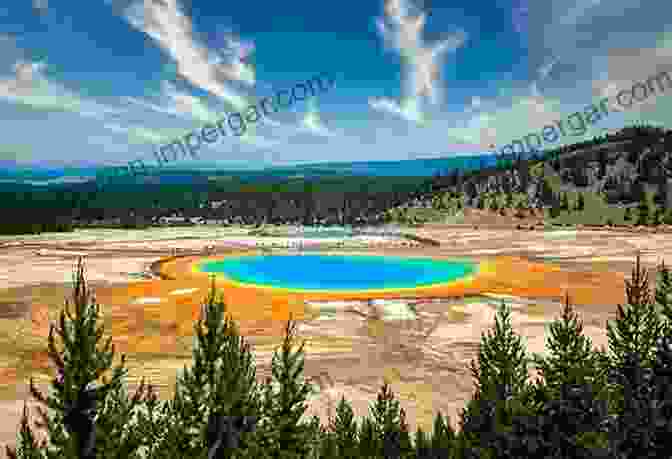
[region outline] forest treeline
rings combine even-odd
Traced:
[[[663,214],[672,208],[672,131],[645,125],[637,125],[583,142],[533,154],[502,157],[493,165],[483,157],[463,162],[464,167],[438,171],[431,177],[387,177],[333,176],[318,178],[288,178],[247,182],[230,177],[226,180],[198,180],[186,184],[142,183],[109,184],[102,192],[92,184],[72,184],[43,187],[13,184],[0,186],[0,198],[13,218],[0,222],[0,234],[31,233],[73,229],[103,222],[121,228],[145,228],[160,221],[162,217],[176,216],[226,222],[231,224],[372,225],[387,223],[421,223],[424,218],[407,212],[408,207],[427,207],[440,210],[450,207],[488,209],[497,201],[495,211],[501,210],[503,198],[517,193],[520,214],[529,209],[548,209],[552,219],[563,210],[563,193],[571,192],[589,195],[609,205],[647,201],[649,207],[658,206]],[[550,182],[557,179],[561,190],[550,186]],[[456,201],[455,205],[446,203],[448,197]]]
[[[400,458],[633,458],[672,458],[672,273],[663,262],[652,274],[641,266],[638,254],[630,279],[625,282],[626,304],[617,306],[616,319],[607,322],[608,348],[595,349],[583,332],[583,324],[567,296],[559,316],[550,324],[545,355],[528,355],[521,337],[512,328],[510,308],[503,304],[497,310],[494,325],[481,336],[477,358],[470,363],[474,392],[461,413],[457,431],[452,429],[448,419],[437,412],[432,430],[410,432],[406,414],[387,382],[382,385],[366,417],[357,420],[348,401],[342,398],[332,419],[306,418],[306,404],[313,387],[303,372],[305,357],[303,346],[298,340],[295,320],[288,320],[283,341],[272,358],[272,377],[258,383],[249,343],[240,334],[213,286],[194,329],[197,340],[191,366],[178,374],[173,399],[160,401],[145,380],[131,397],[125,385],[125,356],[113,367],[114,350],[110,336],[104,344],[100,312],[86,284],[83,261],[77,263],[72,301],[74,313],[67,302],[57,327],[52,326],[48,340],[49,357],[57,371],[48,397],[38,391],[30,380],[30,392],[43,406],[37,429],[45,429],[48,439],[38,442],[25,407],[18,438],[17,450],[6,448],[11,458]],[[540,374],[533,381],[529,376],[530,367]]]

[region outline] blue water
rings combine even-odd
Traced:
[[[237,282],[299,290],[359,290],[413,288],[452,281],[474,273],[476,269],[476,264],[469,262],[431,259],[427,258],[409,258],[382,256],[331,255],[303,254],[305,255],[268,255],[233,257],[214,262],[207,262],[200,265],[199,270],[206,273],[220,273]]]
[[[351,237],[354,233],[352,228],[346,227],[325,227],[327,228],[304,226],[298,231],[289,231],[286,235],[286,237],[295,237],[299,238],[303,237],[310,238],[340,238]]]

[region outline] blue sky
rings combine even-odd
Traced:
[[[435,1],[376,0],[227,2],[198,0],[4,0],[0,6],[0,118],[3,124],[0,152],[1,161],[117,164],[138,158],[152,161],[152,150],[230,112],[326,71],[336,77],[336,86],[310,103],[299,101],[267,122],[259,122],[242,137],[229,136],[198,151],[203,162],[227,166],[255,166],[326,161],[395,160],[481,153],[521,137],[655,73],[672,68],[672,4],[664,1],[577,0],[527,2],[523,0]],[[661,95],[595,125],[584,137],[637,120],[670,126],[670,95]]]

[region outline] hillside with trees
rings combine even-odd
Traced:
[[[650,126],[635,126],[625,128],[615,134],[610,134],[587,141],[532,155],[499,158],[497,166],[464,173],[458,170],[454,170],[435,175],[430,186],[432,190],[422,198],[429,203],[446,193],[457,194],[465,208],[487,210],[504,215],[505,208],[513,215],[543,215],[544,220],[549,223],[598,225],[625,224],[649,225],[672,224],[672,131]]]

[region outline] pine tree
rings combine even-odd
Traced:
[[[570,455],[576,458],[578,436],[583,436],[579,450],[594,448],[599,441],[604,439],[604,432],[599,431],[596,424],[603,420],[607,413],[606,373],[603,369],[600,352],[593,351],[590,338],[583,334],[583,324],[571,306],[567,293],[560,319],[555,320],[550,326],[550,336],[546,341],[547,356],[535,355],[534,360],[544,381],[535,387],[535,397],[541,395],[544,406],[539,409],[540,422],[556,426],[556,439],[542,435],[544,443],[554,451],[562,450],[567,457],[568,448],[574,452]],[[591,432],[592,436],[590,441],[586,435]]]
[[[213,454],[217,455],[230,454],[239,448],[244,450],[251,439],[260,413],[259,389],[256,382],[256,371],[249,344],[240,337],[236,323],[226,313],[226,305],[218,295],[213,284],[198,321],[194,326],[196,340],[193,352],[193,367],[184,368],[182,374],[177,376],[173,400],[165,410],[169,415],[169,421],[165,423],[167,434],[154,444],[150,456],[162,457],[166,450],[186,457]]]
[[[383,448],[379,444],[374,423],[368,415],[362,420],[361,427],[361,431],[359,441],[359,457],[364,458],[376,458],[380,457],[379,451]]]
[[[431,459],[432,453],[431,445],[425,433],[420,426],[418,427],[416,432],[415,439],[415,453],[417,459]]]
[[[456,437],[447,417],[445,420],[440,411],[435,417],[432,435],[430,443],[433,457],[450,457],[450,455],[455,449]]]
[[[497,196],[492,196],[490,203],[490,210],[494,212],[495,212],[499,210],[499,204],[498,206]]]
[[[569,201],[568,197],[566,193],[562,193],[560,201],[560,209],[564,211],[568,211],[570,208]]]
[[[657,311],[650,292],[648,272],[640,266],[640,254],[638,253],[636,259],[636,263],[631,275],[631,279],[625,281],[626,287],[627,305],[618,305],[617,317],[615,321],[608,321],[607,328],[611,364],[611,368],[621,371],[621,375],[633,367],[633,358],[646,368],[651,366],[655,356],[656,341],[664,329],[664,324]],[[617,409],[622,408],[623,384],[619,381],[612,389]]]
[[[667,267],[663,261],[659,266],[658,271],[659,277],[655,289],[655,302],[659,307],[661,313],[665,319],[665,333],[672,333],[672,271]]]
[[[476,392],[482,394],[490,393],[491,389],[512,395],[519,393],[526,386],[527,376],[527,366],[528,360],[522,338],[515,333],[512,327],[510,318],[511,310],[503,301],[496,314],[494,327],[481,336],[477,361],[471,361],[470,369],[476,385]]]
[[[41,459],[44,457],[39,445],[29,425],[28,418],[28,411],[24,401],[23,413],[21,419],[21,427],[19,433],[19,440],[15,449],[5,445],[6,454],[9,459]],[[42,447],[46,447],[46,443],[43,443]]]
[[[73,293],[72,298],[75,308],[73,317],[67,300],[64,311],[60,312],[58,332],[63,345],[62,352],[56,348],[53,324],[50,328],[48,340],[48,353],[58,373],[51,383],[55,395],[44,396],[35,386],[31,377],[30,392],[41,404],[51,408],[51,413],[38,406],[41,419],[36,425],[47,430],[50,442],[42,442],[43,449],[37,451],[28,430],[25,410],[18,450],[26,457],[70,457],[93,458],[103,450],[108,458],[134,458],[144,439],[127,428],[133,410],[138,404],[145,389],[144,380],[130,402],[125,395],[123,380],[127,371],[124,366],[126,356],[122,355],[121,364],[114,368],[109,382],[103,374],[111,369],[115,349],[110,336],[101,350],[97,346],[104,333],[103,325],[97,327],[100,317],[100,308],[88,288],[83,260],[80,256],[73,274]],[[102,377],[103,384],[95,387],[95,381]],[[14,452],[7,448],[8,456],[13,457]]]
[[[644,194],[641,199],[638,208],[638,214],[637,225],[649,225],[650,209],[648,201],[646,194]]]
[[[543,378],[545,386],[557,395],[562,384],[568,384],[579,385],[585,383],[589,383],[596,386],[600,384],[599,378],[596,372],[596,360],[597,356],[592,348],[591,339],[583,334],[583,323],[570,305],[569,296],[566,294],[561,316],[550,324],[550,334],[546,342],[547,355],[536,354],[533,359]]]
[[[336,435],[332,432],[325,432],[320,442],[319,449],[319,455],[315,457],[322,459],[337,459],[341,457],[338,452],[338,448],[336,440]]]
[[[414,452],[414,448],[412,442],[408,424],[406,420],[406,415],[405,411],[402,407],[400,410],[399,431],[399,452],[400,450],[399,458],[410,458]]]
[[[357,457],[358,435],[357,425],[351,405],[342,397],[336,409],[336,415],[330,426],[332,432],[334,433],[340,457],[346,459],[354,459]]]
[[[303,381],[304,351],[305,342],[301,343],[298,349],[294,350],[296,338],[296,323],[290,318],[285,329],[285,335],[280,349],[275,351],[272,361],[272,380],[268,379],[265,383],[263,394],[263,411],[260,444],[273,458],[305,457],[309,452],[309,445],[312,441],[311,428],[300,421],[306,409],[307,398],[313,390],[311,385]]]
[[[662,208],[657,206],[654,212],[653,219],[653,225],[658,226],[662,224],[663,220],[664,212]]]
[[[177,454],[177,450],[160,450],[155,446],[162,444],[167,434],[171,435],[170,428],[175,426],[175,420],[171,418],[171,405],[169,401],[163,402],[159,400],[153,385],[149,385],[146,397],[144,399],[140,408],[137,412],[135,421],[132,427],[141,437],[145,439],[145,445],[143,448],[144,457],[151,457],[155,459],[164,458],[174,459],[184,457]]]
[[[529,389],[527,382],[528,374],[527,368],[528,360],[522,340],[513,330],[510,318],[511,310],[503,302],[496,313],[494,329],[488,330],[481,338],[477,361],[472,361],[470,367],[475,383],[474,394],[461,414],[462,446],[464,455],[477,451],[481,454],[505,454],[501,442],[505,439],[499,434],[510,429],[514,414],[524,411]]]
[[[397,457],[401,454],[400,433],[399,425],[400,423],[400,406],[399,402],[395,397],[388,383],[384,382],[378,393],[376,402],[371,406],[370,410],[374,425],[377,438],[377,443],[383,447],[382,454],[386,457]]]
[[[630,280],[625,280],[626,288],[627,305],[618,305],[618,314],[616,320],[607,324],[607,333],[609,340],[609,347],[613,358],[617,361],[622,359],[627,351],[638,351],[643,358],[643,362],[651,362],[656,339],[662,331],[662,322],[656,310],[651,294],[649,283],[649,274],[642,266],[639,252],[636,257],[636,262],[631,274]]]
[[[505,203],[504,207],[509,208],[513,208],[513,201],[514,203],[513,194],[510,192],[506,194]]]

